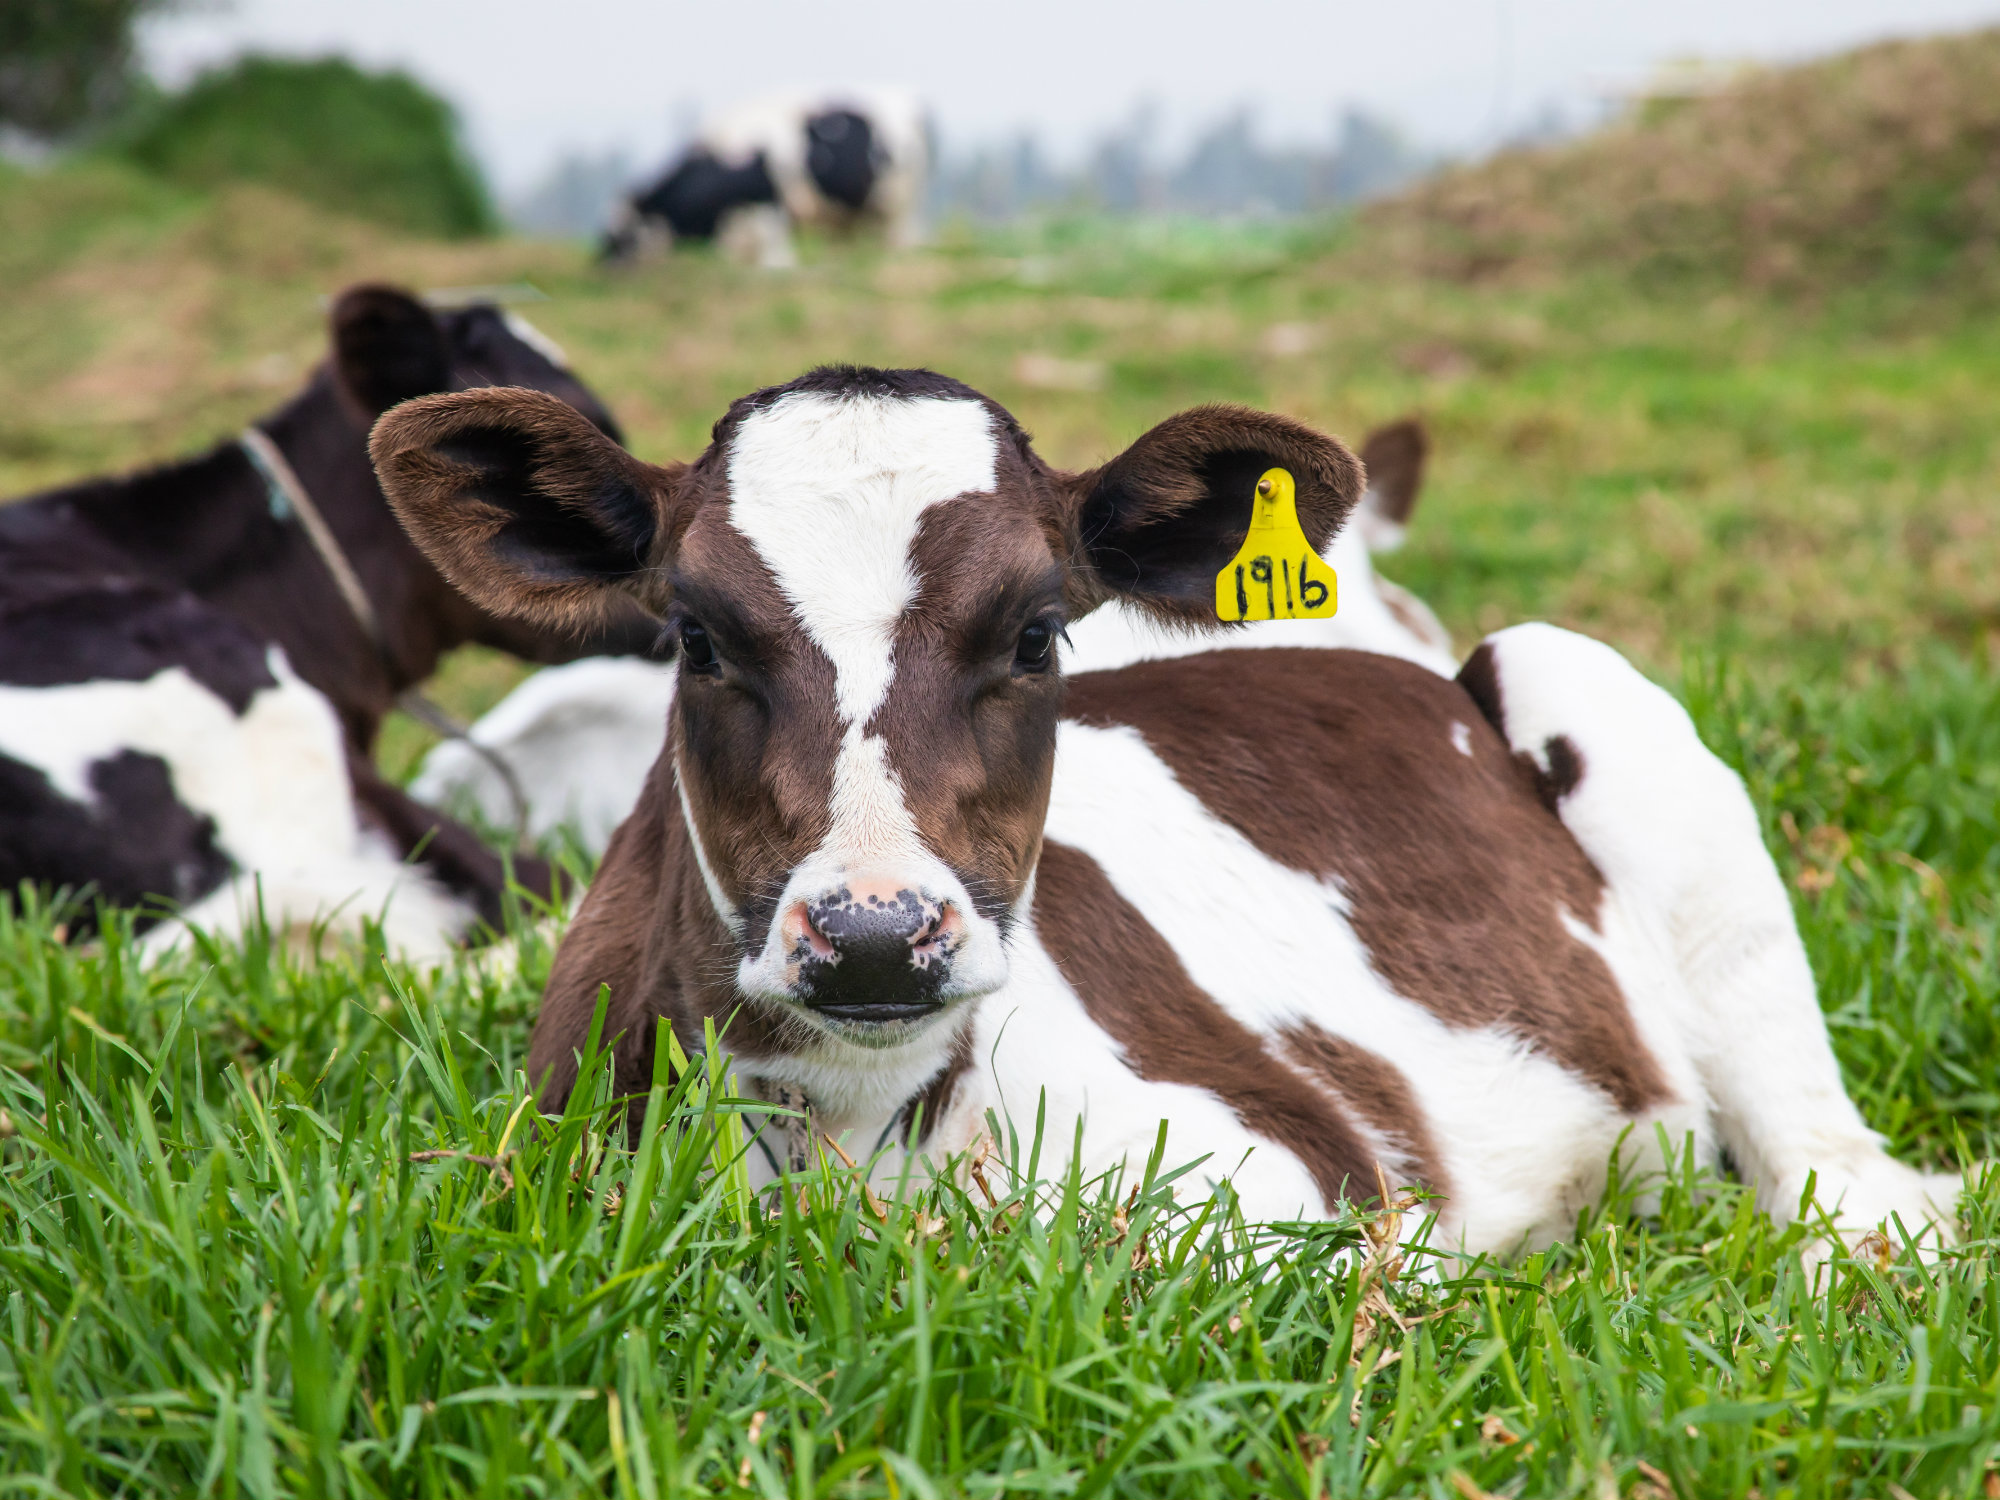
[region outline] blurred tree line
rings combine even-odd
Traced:
[[[203,189],[238,180],[267,182],[332,208],[423,232],[457,235],[489,231],[496,222],[489,196],[448,103],[404,73],[368,73],[341,59],[295,60],[249,57],[209,72],[175,94],[162,94],[140,70],[134,31],[144,17],[171,10],[185,0],[0,0],[0,132],[45,146],[83,143],[164,177]],[[1391,125],[1359,111],[1346,111],[1327,145],[1266,146],[1248,109],[1225,116],[1197,135],[1178,162],[1165,160],[1161,111],[1143,105],[1072,168],[1055,168],[1033,138],[944,156],[933,178],[936,211],[995,220],[1052,208],[1089,208],[1113,212],[1300,213],[1351,202],[1397,188],[1433,164]],[[540,188],[513,206],[517,224],[540,232],[587,233],[598,229],[636,174],[622,153],[564,159]]]
[[[994,146],[945,150],[932,176],[932,207],[937,216],[1002,221],[1038,211],[1087,209],[1115,213],[1296,214],[1349,204],[1392,191],[1438,165],[1391,122],[1359,110],[1344,111],[1327,144],[1268,145],[1260,138],[1254,114],[1246,108],[1226,115],[1197,134],[1179,159],[1169,159],[1162,111],[1144,104],[1123,124],[1100,138],[1075,167],[1057,166],[1032,134]],[[510,204],[508,216],[517,227],[537,234],[586,235],[604,226],[619,199],[647,175],[625,150],[567,153],[537,185]],[[667,156],[647,164],[655,173]]]
[[[1388,192],[1426,171],[1435,163],[1392,124],[1360,110],[1343,111],[1327,144],[1268,145],[1260,138],[1254,114],[1246,108],[1225,115],[1197,134],[1177,160],[1163,150],[1164,123],[1157,107],[1142,104],[1125,124],[1101,138],[1079,167],[1065,170],[1052,165],[1033,136],[1024,136],[1007,145],[946,157],[934,189],[939,210],[998,220],[1046,208],[1093,208],[1122,213],[1283,214],[1316,211]]]
[[[39,141],[59,140],[113,116],[129,101],[139,80],[133,33],[141,17],[171,8],[177,0],[5,0],[0,5],[0,124]]]
[[[0,145],[26,146],[11,153],[34,160],[57,148],[115,160],[194,189],[214,189],[232,182],[263,182],[333,210],[422,233],[457,236],[491,231],[496,221],[483,177],[465,146],[456,113],[445,100],[406,73],[365,71],[343,58],[295,59],[247,56],[207,71],[180,90],[164,93],[143,74],[134,33],[142,18],[172,9],[182,0],[0,0]]]

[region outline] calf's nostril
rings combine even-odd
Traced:
[[[839,958],[838,949],[830,937],[818,924],[815,917],[816,907],[802,901],[793,903],[784,914],[781,925],[787,951],[796,958],[813,957],[829,961]]]
[[[947,902],[932,909],[924,926],[911,940],[911,945],[920,964],[948,959],[963,938],[965,923],[956,906]]]

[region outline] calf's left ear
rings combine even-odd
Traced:
[[[1367,487],[1352,524],[1360,527],[1363,541],[1371,552],[1393,550],[1402,544],[1406,529],[1422,489],[1430,446],[1427,431],[1419,419],[1410,416],[1374,429],[1363,442],[1360,455],[1366,471]]]
[[[616,445],[572,406],[542,391],[495,387],[420,398],[393,409],[376,423],[369,446],[382,488],[407,532],[452,584],[491,612],[576,630],[617,616],[621,594],[656,612],[666,601],[661,566],[679,531],[677,508],[684,468],[647,465]]]
[[[1247,535],[1257,481],[1268,468],[1286,468],[1295,480],[1298,519],[1314,549],[1321,552],[1353,508],[1363,488],[1362,466],[1340,442],[1289,419],[1236,406],[1214,405],[1191,409],[1162,422],[1103,467],[1063,478],[1081,567],[1071,569],[1067,603],[1072,619],[1113,598],[1124,599],[1165,620],[1195,626],[1215,627],[1215,576],[1233,559]]]

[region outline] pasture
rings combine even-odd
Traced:
[[[311,956],[258,941],[141,970],[116,924],[91,947],[63,945],[61,910],[0,917],[0,1482],[19,1493],[537,1493],[855,1495],[1985,1496],[2000,1491],[2000,1314],[1991,1292],[2000,1182],[1969,1199],[1962,1248],[1922,1265],[1887,1243],[1813,1271],[1733,1185],[1694,1174],[1628,1185],[1549,1253],[1463,1275],[1393,1278],[1364,1219],[1293,1232],[1234,1224],[1226,1206],[1173,1198],[1173,1152],[1145,1184],[1039,1183],[1032,1121],[967,1186],[874,1199],[833,1173],[797,1202],[748,1202],[730,1169],[730,1100],[705,1077],[655,1087],[639,1149],[609,1144],[584,1088],[561,1124],[533,1127],[518,1071],[555,924],[526,912],[512,966],[475,956],[426,972],[332,947]],[[1350,226],[1094,222],[955,231],[916,255],[806,243],[803,269],[777,278],[697,255],[608,275],[565,245],[407,240],[250,187],[195,195],[99,167],[0,177],[0,495],[197,448],[286,396],[324,345],[320,297],[362,277],[425,287],[533,284],[548,300],[521,308],[564,346],[649,460],[692,455],[728,398],[823,360],[934,365],[992,393],[1021,417],[1052,462],[1083,465],[1187,403],[1250,401],[1346,435],[1414,409],[1431,424],[1436,461],[1407,546],[1384,570],[1431,601],[1465,646],[1499,624],[1545,617],[1604,636],[1684,697],[1710,743],[1746,775],[1795,900],[1849,1088],[1903,1157],[1936,1165],[1992,1157],[2000,1129],[2000,506],[2000,317],[1981,300],[1884,285],[1794,301],[1580,276],[1485,285],[1421,279],[1354,251]],[[437,687],[463,713],[495,701],[520,669],[466,652]],[[382,751],[405,774],[427,741],[405,722]]]

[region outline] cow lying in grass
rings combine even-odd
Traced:
[[[547,669],[529,678],[471,727],[468,739],[446,739],[431,751],[409,789],[427,804],[471,810],[492,827],[515,826],[538,839],[566,829],[589,854],[599,855],[642,793],[672,701],[676,667],[632,658],[598,658]],[[1213,631],[1177,627],[1115,599],[1070,625],[1060,651],[1065,671],[1088,671],[1232,646],[1315,646],[1363,649],[1402,657],[1450,677],[1458,668],[1449,635],[1423,601],[1374,572],[1370,554],[1399,545],[1420,491],[1427,444],[1421,425],[1407,418],[1371,432],[1361,451],[1369,482],[1351,520],[1335,536],[1325,555],[1339,575],[1339,610],[1332,618],[1261,621],[1219,638]]]
[[[258,904],[275,924],[383,916],[389,941],[409,951],[433,951],[480,920],[500,921],[504,866],[471,832],[419,805],[375,773],[370,755],[383,715],[455,645],[475,640],[540,661],[566,660],[586,650],[641,650],[658,629],[634,608],[582,645],[571,632],[493,615],[458,595],[410,542],[386,505],[369,466],[365,437],[380,412],[414,395],[497,383],[541,388],[614,437],[612,418],[532,334],[525,339],[492,306],[435,314],[403,292],[370,286],[347,291],[331,311],[333,355],[304,391],[245,435],[193,459],[121,478],[90,481],[0,507],[0,894],[24,882],[88,890],[116,905],[172,900],[190,924],[235,930]],[[523,881],[549,890],[547,867],[524,861]]]
[[[662,751],[639,807],[618,832],[557,956],[528,1060],[546,1106],[565,1100],[602,985],[620,1087],[643,1090],[663,1021],[693,1050],[708,1019],[726,1032],[746,1089],[809,1110],[812,1124],[892,1171],[908,1150],[939,1157],[969,1146],[990,1108],[1029,1130],[1045,1095],[1047,1139],[1093,1172],[1140,1162],[1166,1119],[1171,1153],[1231,1179],[1253,1219],[1323,1214],[1386,1178],[1438,1193],[1443,1235],[1471,1250],[1504,1250],[1558,1236],[1601,1190],[1613,1151],[1656,1164],[1660,1137],[1733,1162],[1774,1215],[1794,1214],[1810,1176],[1845,1225],[1949,1223],[1956,1185],[1891,1160],[1845,1094],[1786,897],[1739,779],[1702,747],[1684,711],[1604,645],[1543,625],[1494,634],[1451,681],[1407,662],[1364,652],[1224,651],[1063,678],[1055,643],[1064,625],[1115,599],[1190,626],[1212,619],[1215,578],[1244,538],[1254,485],[1273,466],[1292,473],[1309,542],[1323,548],[1359,498],[1360,467],[1340,444],[1281,417],[1216,406],[1171,417],[1101,468],[1070,474],[1045,465],[1008,413],[966,386],[931,373],[834,368],[738,400],[694,464],[641,464],[561,403],[533,392],[482,391],[412,402],[378,424],[372,450],[395,509],[443,572],[493,612],[573,625],[628,597],[666,615],[679,639],[681,677]],[[807,1159],[809,1137],[766,1127],[763,1172]]]

